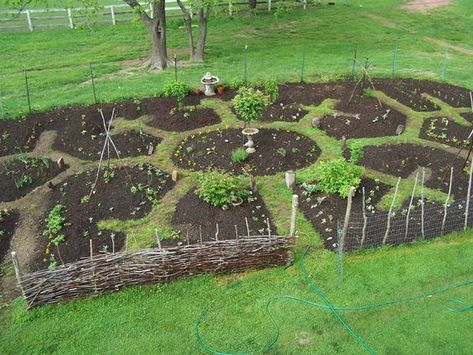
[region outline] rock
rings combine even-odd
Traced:
[[[148,155],[152,155],[154,151],[154,146],[151,142],[148,147]]]
[[[316,117],[312,119],[312,123],[311,123],[313,128],[318,128],[320,124],[321,119],[318,117]]]
[[[177,182],[178,178],[178,172],[177,170],[173,170],[172,175],[172,180],[175,182]]]
[[[63,157],[60,157],[57,162],[58,166],[60,169],[64,169],[65,167],[65,165]]]
[[[346,137],[344,136],[342,136],[341,141],[341,148],[342,152],[346,150]]]
[[[403,133],[405,128],[404,126],[405,125],[399,124],[396,130],[396,135],[399,135]]]
[[[296,181],[296,174],[294,171],[290,170],[285,173],[285,179],[286,185],[287,187],[292,189],[295,185]]]

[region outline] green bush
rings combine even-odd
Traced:
[[[277,99],[279,95],[279,88],[277,82],[274,80],[268,80],[264,82],[264,91],[269,97],[271,101],[271,102],[275,102]]]
[[[238,148],[234,150],[233,150],[231,154],[231,159],[233,164],[237,164],[242,162],[246,160],[247,159],[249,155],[244,148]]]
[[[236,112],[243,120],[248,121],[253,121],[261,119],[261,116],[265,108],[269,103],[269,98],[260,91],[252,88],[247,88],[243,87],[238,90],[238,93],[232,101]]]
[[[248,198],[251,194],[248,186],[241,178],[235,177],[227,173],[221,173],[217,171],[208,170],[208,171],[199,173],[196,178],[198,186],[196,193],[198,197],[207,203],[215,207],[230,206],[232,203],[242,199]]]
[[[363,154],[363,146],[362,144],[358,142],[353,142],[355,143],[350,144],[349,148],[351,153],[350,156],[349,162],[355,164],[362,158]]]
[[[179,81],[172,81],[165,84],[164,89],[164,95],[170,97],[176,97],[179,105],[180,107],[185,97],[188,93],[189,92],[189,88],[183,83]]]
[[[352,186],[356,188],[359,186],[364,169],[353,164],[342,158],[322,162],[317,168],[315,173],[317,178],[315,185],[315,190],[323,192],[337,194],[344,198],[348,196],[349,191]]]

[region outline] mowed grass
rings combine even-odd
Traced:
[[[196,337],[196,321],[207,306],[211,306],[201,322],[200,332],[201,342],[220,352],[252,352],[262,350],[273,340],[276,330],[265,308],[270,300],[269,310],[280,328],[279,338],[270,353],[359,353],[363,350],[327,310],[280,296],[289,296],[322,304],[322,300],[309,288],[300,263],[302,245],[310,244],[305,237],[300,236],[296,262],[292,267],[224,277],[204,276],[163,285],[135,288],[93,299],[78,301],[26,311],[23,302],[18,300],[11,306],[0,327],[0,351],[4,354],[27,354],[61,353],[74,354],[99,353],[155,353],[170,354],[199,353],[199,346]],[[372,251],[346,256],[344,280],[337,279],[337,264],[333,254],[320,249],[311,250],[304,262],[305,269],[332,304],[336,306],[360,306],[400,299],[431,290],[472,281],[471,269],[473,240],[468,236],[457,234],[443,239],[396,248]],[[444,353],[467,353],[471,346],[471,312],[456,312],[446,309],[450,299],[472,302],[472,283],[466,286],[398,305],[356,312],[343,311],[339,313],[358,335],[377,353],[407,354]],[[225,287],[236,280],[232,288]]]
[[[200,349],[195,330],[197,318],[211,301],[215,301],[201,323],[202,342],[220,352],[252,352],[264,349],[277,333],[265,309],[271,299],[269,310],[280,327],[279,339],[270,353],[359,353],[363,350],[327,310],[285,298],[273,298],[286,295],[323,304],[308,284],[300,264],[303,249],[308,245],[314,246],[305,260],[306,269],[331,303],[337,306],[359,306],[399,299],[442,287],[472,280],[473,242],[470,231],[428,242],[345,255],[344,279],[340,280],[336,255],[322,249],[320,239],[308,222],[299,214],[296,263],[288,268],[225,276],[201,276],[168,284],[133,288],[114,294],[26,311],[21,299],[4,309],[0,319],[0,354],[87,353],[199,353]],[[471,5],[468,1],[456,1],[454,6],[437,10],[428,15],[401,12],[398,7],[403,1],[358,1],[349,6],[319,7],[305,11],[299,10],[276,17],[262,13],[254,18],[213,16],[210,24],[207,62],[199,65],[180,64],[178,78],[195,87],[204,72],[210,70],[227,83],[243,76],[243,47],[248,44],[249,80],[275,78],[281,81],[296,81],[300,79],[302,52],[306,53],[305,80],[328,80],[351,73],[351,58],[354,47],[358,47],[360,62],[370,57],[373,75],[391,75],[392,48],[395,42],[399,47],[397,69],[399,75],[439,79],[445,49],[426,40],[426,36],[444,40],[451,44],[473,48],[473,39],[468,35]],[[149,48],[148,35],[140,23],[99,27],[93,30],[59,30],[29,33],[2,33],[1,90],[7,118],[17,117],[27,112],[22,69],[35,68],[29,74],[33,108],[37,110],[75,103],[91,103],[93,99],[88,63],[93,61],[99,100],[106,101],[160,94],[163,84],[174,77],[174,72],[152,73],[139,68],[139,60],[146,58]],[[452,312],[445,306],[451,298],[473,303],[471,285],[403,304],[360,312],[340,312],[342,316],[367,344],[378,353],[467,353],[471,347],[471,312]],[[286,233],[290,195],[280,176],[258,178],[259,188],[276,221],[279,233]],[[446,80],[473,88],[471,57],[463,52],[449,51]],[[185,35],[178,21],[169,25],[170,55],[176,52],[185,60]],[[326,156],[340,156],[339,144],[319,134]],[[386,17],[401,26],[388,26],[366,14]],[[405,196],[411,191],[412,182],[406,179]],[[300,173],[307,178],[312,171],[309,167]],[[308,129],[302,125],[294,129],[303,132]],[[411,131],[408,136],[414,140],[417,135]],[[227,290],[226,285],[240,281]]]
[[[397,8],[403,1],[370,1],[353,2],[351,6],[323,6],[283,13],[279,17],[261,11],[254,19],[241,16],[231,17],[217,13],[210,19],[206,63],[202,64],[179,63],[178,77],[192,87],[197,87],[201,77],[208,70],[219,76],[225,84],[243,78],[244,47],[248,44],[248,78],[255,81],[273,78],[282,81],[300,81],[302,56],[305,51],[305,81],[327,80],[351,74],[353,50],[358,47],[357,73],[368,57],[372,75],[392,75],[392,55],[394,44],[398,46],[396,75],[439,79],[444,66],[445,54],[443,46],[429,41],[426,37],[441,39],[451,44],[473,49],[473,39],[469,36],[472,5],[466,1],[457,1],[453,7],[435,11],[428,15],[401,11]],[[27,33],[4,32],[0,40],[3,51],[0,72],[2,101],[6,118],[18,117],[28,111],[23,70],[34,70],[28,73],[32,106],[35,111],[75,103],[92,103],[93,95],[89,72],[89,62],[93,63],[99,101],[112,101],[133,97],[138,98],[161,93],[163,85],[174,77],[173,69],[162,73],[150,73],[139,65],[148,55],[150,46],[148,33],[140,22],[135,23],[73,30],[65,29]],[[449,50],[445,79],[467,87],[473,87],[471,72],[471,55]],[[181,20],[173,20],[169,22],[168,41],[170,58],[177,52],[178,60],[187,61],[187,41]],[[385,24],[382,19],[369,17],[374,14],[388,19],[396,25]]]

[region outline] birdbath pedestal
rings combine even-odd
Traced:
[[[207,72],[201,80],[201,82],[204,86],[205,87],[205,91],[204,92],[205,96],[212,96],[216,95],[215,90],[215,85],[219,82],[219,78],[215,76],[214,76],[209,72]]]
[[[246,148],[246,152],[250,154],[254,153],[256,152],[256,148],[255,150],[254,145],[253,136],[257,134],[260,131],[256,128],[251,128],[249,127],[242,130],[242,134],[246,136],[248,140],[244,145]]]

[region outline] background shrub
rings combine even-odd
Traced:
[[[261,116],[265,108],[269,103],[269,98],[264,94],[261,91],[250,88],[243,87],[238,90],[238,93],[232,101],[236,112],[243,120],[248,121],[253,121],[261,119]]]

